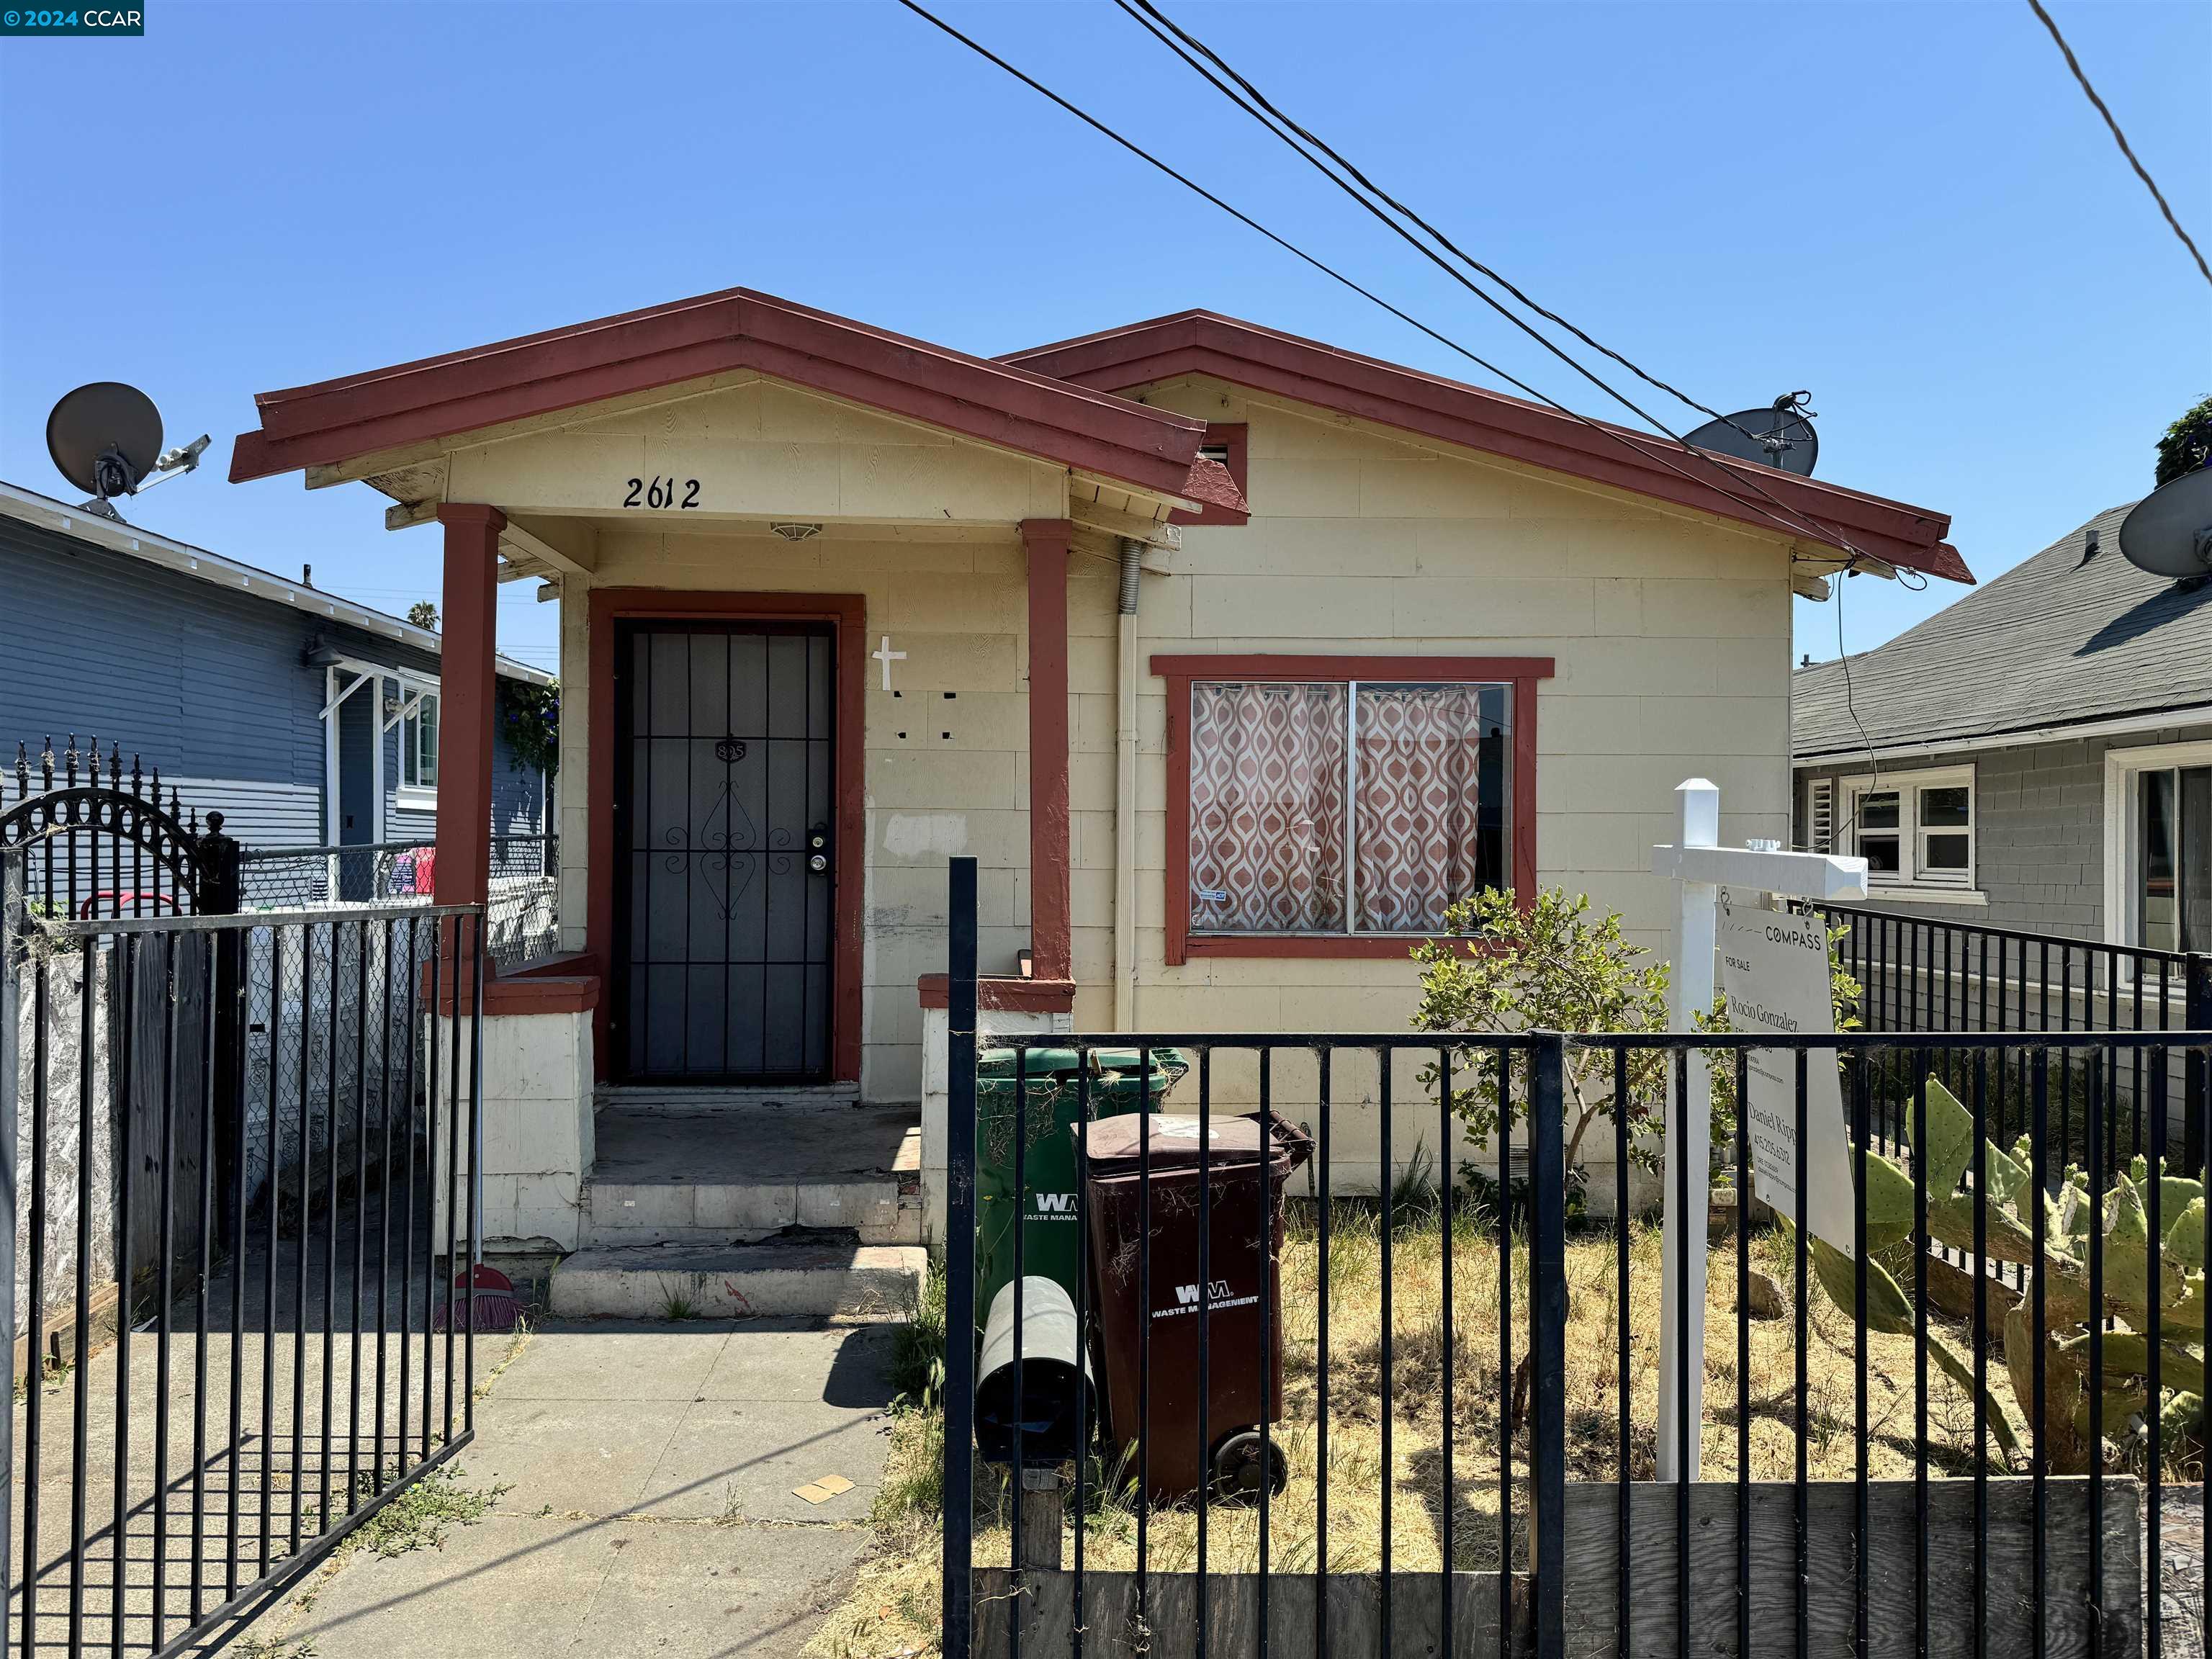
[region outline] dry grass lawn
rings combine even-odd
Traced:
[[[1386,1481],[1382,1456],[1381,1237],[1373,1206],[1339,1204],[1327,1255],[1330,1336],[1327,1553],[1333,1571],[1378,1569],[1387,1492],[1394,1569],[1433,1571],[1442,1563],[1443,1230],[1434,1212],[1401,1222],[1393,1233],[1392,1468]],[[879,1542],[848,1601],[816,1635],[810,1653],[872,1659],[935,1651],[938,1628],[941,1418],[932,1409],[902,1413],[875,1517]],[[1462,1215],[1453,1225],[1453,1553],[1459,1570],[1495,1568],[1501,1559],[1501,1408],[1512,1396],[1498,1354],[1498,1245],[1487,1218]],[[1206,1567],[1218,1572],[1255,1569],[1264,1520],[1271,1571],[1312,1570],[1318,1549],[1315,1349],[1323,1262],[1311,1209],[1295,1211],[1282,1267],[1286,1409],[1275,1431],[1292,1471],[1286,1489],[1266,1507],[1210,1506]],[[1619,1474],[1619,1339],[1621,1294],[1613,1234],[1594,1231],[1570,1238],[1566,1391],[1571,1479],[1612,1480]],[[1811,1286],[1807,1448],[1812,1479],[1847,1479],[1857,1473],[1856,1393],[1851,1319]],[[1732,1238],[1711,1256],[1703,1455],[1708,1479],[1728,1479],[1737,1471],[1739,1412],[1735,1252]],[[1661,1249],[1656,1226],[1632,1226],[1628,1302],[1632,1477],[1652,1478],[1659,1355]],[[1796,1458],[1794,1319],[1750,1324],[1750,1471],[1755,1479],[1791,1479]],[[1909,1474],[1914,1465],[1917,1389],[1912,1338],[1874,1335],[1868,1357],[1868,1471],[1875,1478]],[[1975,1418],[1968,1395],[1930,1365],[1926,1400],[1931,1475],[1971,1472]],[[1133,1495],[1111,1490],[1082,1521],[1086,1567],[1134,1568],[1139,1514]],[[1152,1571],[1189,1571],[1198,1567],[1195,1502],[1150,1512],[1146,1553]],[[978,1463],[975,1556],[978,1565],[1008,1562],[1005,1472]],[[1526,1550],[1527,1443],[1525,1431],[1509,1434],[1514,1554]],[[1751,1265],[1791,1288],[1794,1252],[1784,1234],[1754,1235]],[[1515,1359],[1526,1353],[1528,1282],[1525,1240],[1510,1250]],[[1989,1365],[1995,1391],[2007,1398],[2002,1358],[1992,1351]],[[1970,1333],[1945,1324],[1952,1342],[1969,1352]]]

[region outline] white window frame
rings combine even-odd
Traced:
[[[1837,781],[1833,777],[1820,776],[1808,779],[1806,787],[1802,849],[1823,854],[1833,854],[1838,822],[1837,812]]]
[[[2196,741],[2106,750],[2105,757],[2104,840],[2105,869],[2105,933],[2107,943],[2135,948],[2140,926],[2136,866],[2141,833],[2140,775],[2148,771],[2170,771],[2212,765],[2212,740]]]
[[[408,782],[408,747],[410,738],[410,720],[417,720],[422,702],[427,699],[435,703],[439,732],[439,749],[436,764],[442,764],[442,697],[438,679],[412,675],[400,675],[399,678],[399,707],[386,722],[386,729],[398,728],[398,776],[394,793],[395,805],[404,811],[434,811],[438,804],[435,778],[428,785]],[[419,720],[414,732],[419,734]]]
[[[1860,854],[1861,816],[1865,796],[1893,793],[1899,799],[1899,871],[1869,873],[1869,893],[1909,894],[1917,898],[1936,896],[1966,903],[1985,902],[1977,888],[1978,817],[1974,765],[1852,775],[1840,781],[1841,815],[1837,828],[1840,852]],[[1958,828],[1929,830],[1919,824],[1919,794],[1922,790],[1962,787],[1967,792],[1967,865],[1964,870],[1923,868],[1923,838],[1930,834],[1960,835]]]

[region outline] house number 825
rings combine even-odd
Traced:
[[[700,481],[696,478],[680,479],[656,476],[649,479],[629,477],[623,506],[627,508],[647,507],[653,509],[693,509],[699,506]]]

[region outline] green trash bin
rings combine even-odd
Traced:
[[[1076,1299],[1079,1262],[1079,1197],[1073,1130],[1083,1109],[1082,1059],[1073,1048],[1037,1047],[1025,1051],[1024,1185],[1027,1215],[1022,1249],[1024,1274],[1050,1278]],[[975,1303],[979,1319],[1014,1273],[1014,1222],[1018,1204],[1014,1170],[1015,1050],[1003,1048],[987,1050],[979,1057],[977,1085],[977,1287]],[[1089,1109],[1093,1120],[1136,1112],[1146,1100],[1154,1112],[1190,1069],[1189,1059],[1176,1048],[1155,1048],[1149,1052],[1149,1084],[1135,1048],[1090,1051]]]

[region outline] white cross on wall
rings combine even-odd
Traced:
[[[906,659],[908,653],[890,650],[890,641],[889,635],[883,635],[878,651],[869,654],[882,664],[883,690],[891,690],[891,665],[892,661]]]

